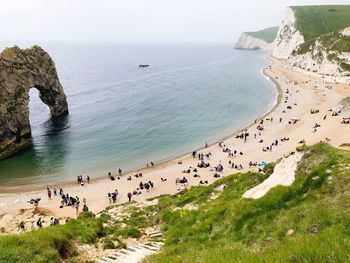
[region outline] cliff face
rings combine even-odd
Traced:
[[[308,72],[318,73],[322,75],[340,77],[345,77],[350,75],[350,68],[346,68],[350,63],[350,52],[345,52],[339,53],[334,51],[328,50],[324,45],[320,39],[316,39],[314,43],[307,52],[298,54],[298,48],[295,53],[295,54],[290,56],[286,61],[286,64],[291,67],[304,70]]]
[[[68,114],[68,104],[62,87],[59,81],[54,63],[50,57],[42,48],[35,46],[29,49],[21,49],[16,46],[11,48],[6,48],[0,55],[0,159],[6,158],[28,146],[31,145],[31,129],[29,121],[29,92],[30,88],[34,87],[39,90],[39,95],[41,99],[50,109],[51,114],[54,119]]]
[[[327,33],[305,41],[302,33],[297,28],[297,21],[298,19],[293,8],[287,8],[285,17],[280,27],[276,38],[273,45],[272,55],[275,57],[285,61],[285,65],[295,69],[331,76],[348,76],[350,73],[350,52],[344,52],[344,48],[350,40],[350,36],[349,35],[350,29],[348,28],[338,31]],[[337,46],[340,47],[337,51]]]
[[[263,40],[252,36],[247,33],[242,33],[238,41],[235,45],[235,48],[238,49],[253,49],[251,50],[258,49],[262,49],[266,50],[269,48],[270,44]]]
[[[274,42],[272,55],[277,58],[282,59],[288,59],[292,53],[300,44],[304,43],[304,39],[300,32],[296,29],[296,19],[293,11],[291,8],[287,8],[285,13],[285,17],[278,31],[277,36]]]

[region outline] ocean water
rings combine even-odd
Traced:
[[[33,88],[30,92],[30,115],[34,144],[33,149],[13,158],[0,162],[0,191],[14,186],[21,187],[33,184],[48,184],[56,182],[75,180],[77,175],[104,176],[110,171],[115,172],[120,168],[126,170],[142,166],[151,161],[157,162],[202,147],[206,142],[210,143],[233,133],[270,109],[276,100],[277,91],[273,86],[261,73],[261,69],[269,64],[262,52],[234,50],[232,44],[112,44],[84,43],[51,43],[43,45],[55,61],[59,76],[68,99],[70,115],[56,123],[51,120],[47,106],[40,101],[37,91]],[[149,68],[139,68],[138,64],[150,64]]]

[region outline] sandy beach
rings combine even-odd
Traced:
[[[350,83],[339,83],[334,80],[310,75],[285,68],[280,61],[271,58],[273,64],[263,70],[264,74],[270,78],[276,85],[279,91],[278,102],[270,112],[245,129],[250,133],[246,142],[240,138],[236,138],[236,134],[221,140],[221,147],[216,143],[200,150],[199,153],[207,154],[211,153],[210,158],[204,157],[204,163],[210,163],[210,168],[197,168],[198,172],[193,172],[200,160],[188,154],[160,163],[156,163],[154,167],[145,168],[123,175],[120,180],[111,181],[105,174],[105,179],[93,180],[88,184],[81,186],[76,183],[66,183],[54,186],[58,189],[62,188],[64,192],[74,197],[79,196],[80,200],[86,197],[88,208],[96,214],[110,204],[106,194],[117,189],[119,193],[117,203],[127,202],[127,193],[138,188],[140,181],[147,182],[151,180],[154,184],[154,188],[147,192],[143,190],[141,195],[134,195],[131,199],[141,202],[149,198],[164,194],[174,194],[183,189],[180,184],[175,184],[176,178],[187,177],[189,186],[199,185],[200,180],[210,183],[219,178],[214,178],[215,171],[214,167],[220,164],[224,167],[223,172],[219,173],[221,177],[240,172],[253,171],[258,171],[258,167],[249,167],[249,162],[258,163],[264,162],[268,163],[273,162],[295,150],[302,140],[308,145],[327,140],[332,146],[339,147],[344,143],[350,143],[350,125],[340,123],[345,115],[333,116],[331,109],[335,110],[342,99],[350,95]],[[59,208],[61,197],[57,196],[49,200],[45,186],[41,190],[7,193],[0,194],[0,227],[3,233],[17,232],[17,227],[20,221],[24,220],[29,229],[30,221],[36,221],[39,216],[38,214],[33,215],[33,206],[27,202],[32,198],[41,198],[40,207],[44,210],[48,217],[55,216],[63,220],[68,217],[76,217],[75,209],[71,207]],[[238,153],[232,157],[222,149],[227,148]],[[231,168],[230,161],[237,165],[242,165],[243,169]],[[134,178],[135,173],[142,173],[142,178]],[[191,173],[181,173],[186,169],[191,169]],[[310,110],[318,110],[318,113],[310,114]],[[316,123],[321,126],[315,129],[313,128]],[[48,225],[50,221],[46,219],[44,225]],[[272,148],[271,150],[263,151],[266,147]],[[201,177],[192,177],[196,173]],[[131,176],[132,180],[127,180],[127,176]],[[271,145],[277,140],[278,145]],[[203,144],[207,141],[203,137]],[[260,126],[261,130],[256,129]]]

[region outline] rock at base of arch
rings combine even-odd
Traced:
[[[15,46],[10,48],[7,48],[0,53],[0,160],[7,158],[28,148],[32,145],[31,130],[29,119],[29,92],[30,88],[34,87],[38,89],[40,98],[50,109],[52,118],[58,118],[68,114],[68,104],[61,84],[60,84],[54,62],[48,54],[40,46],[34,46],[28,49],[22,49]]]

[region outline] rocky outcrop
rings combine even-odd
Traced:
[[[330,51],[325,48],[321,41],[316,40],[314,45],[310,49],[309,51],[303,54],[296,54],[289,57],[285,62],[286,65],[292,68],[296,69],[300,69],[307,72],[315,73],[320,74],[325,76],[342,77],[346,77],[350,75],[350,72],[342,68],[342,65],[350,65],[350,53],[346,52],[340,54],[336,52]]]
[[[243,32],[245,33],[242,33],[238,41],[235,45],[235,49],[245,49],[252,50],[261,49],[266,50],[269,48],[270,44],[263,40],[252,36],[247,33]]]
[[[31,137],[31,129],[29,121],[29,91],[32,87],[38,89],[40,98],[49,107],[52,118],[57,118],[68,114],[68,106],[65,94],[58,78],[57,72],[53,61],[49,55],[39,46],[34,46],[29,49],[21,49],[15,45],[15,47],[7,48],[0,53],[0,159],[6,158],[30,146],[32,142]]]
[[[296,18],[294,12],[292,8],[288,7],[286,10],[285,17],[278,31],[277,36],[273,44],[273,50],[272,55],[277,58],[282,59],[288,59],[292,53],[300,44],[304,43],[304,38],[301,33],[297,30],[296,23]]]
[[[350,27],[346,27],[348,28],[343,29],[341,33],[344,37],[345,36],[350,37]]]

